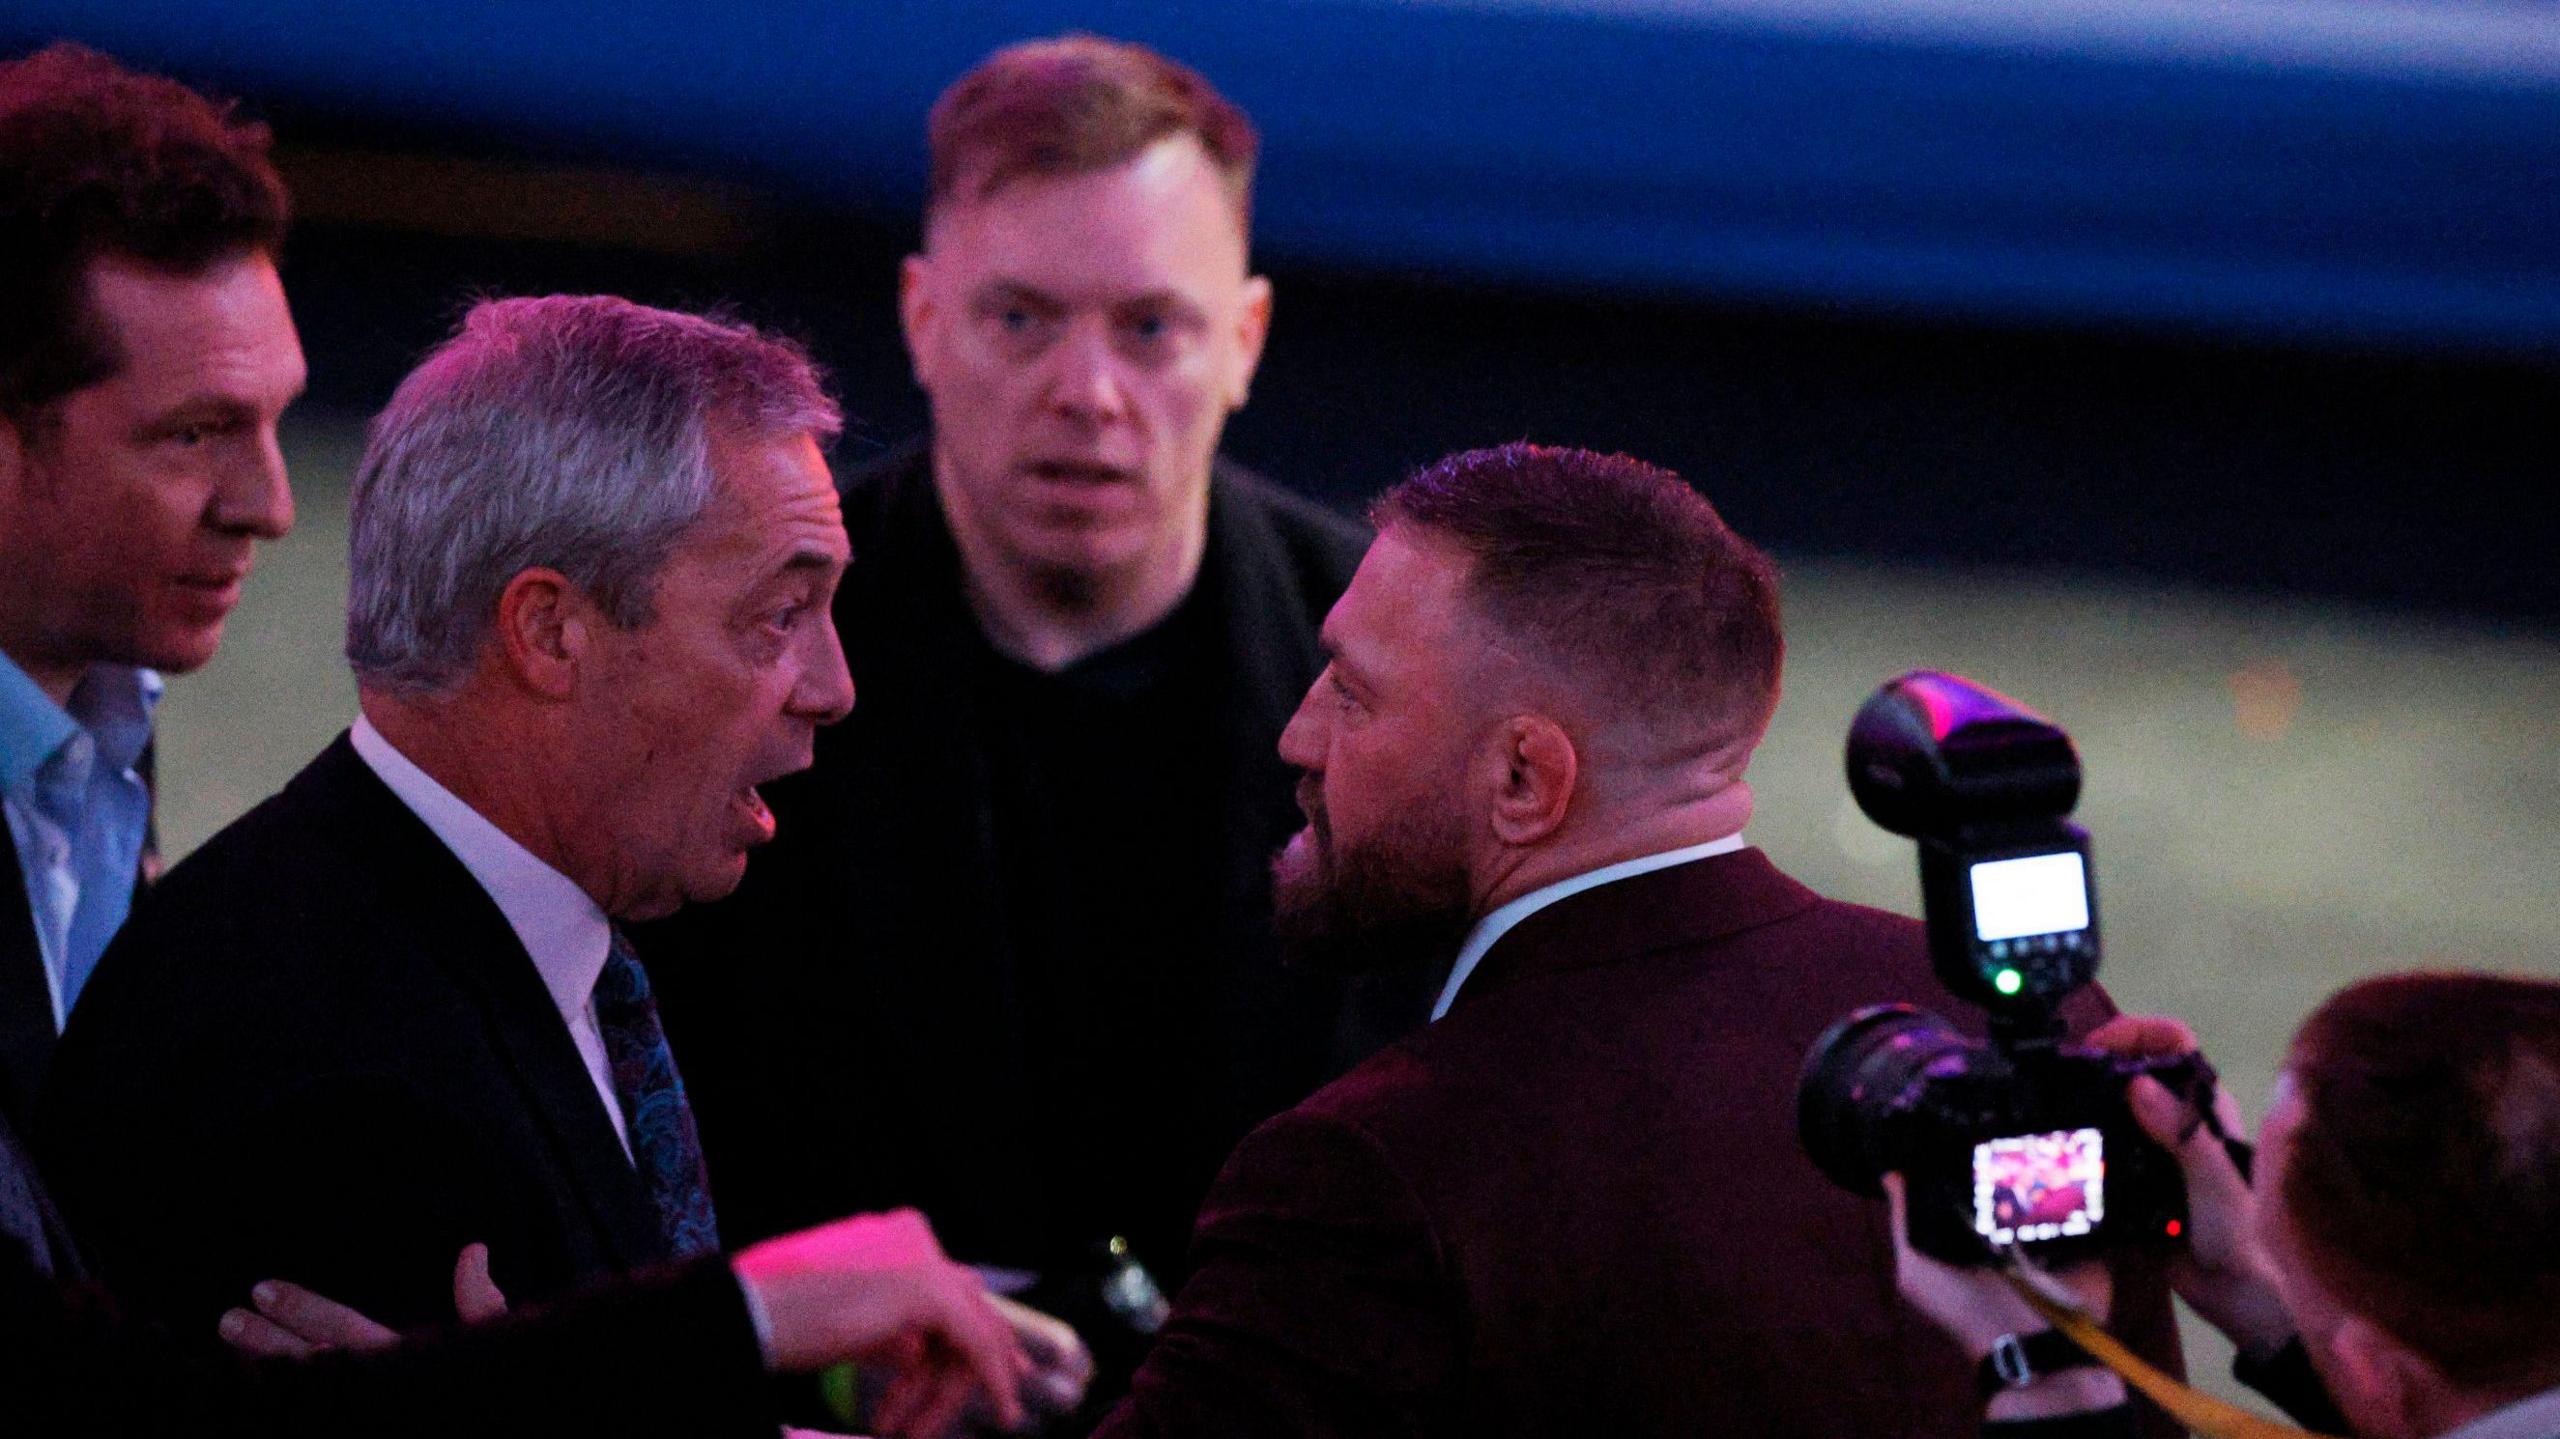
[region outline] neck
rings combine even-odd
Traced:
[[[5,653],[55,705],[68,710],[69,698],[91,666],[87,661],[67,662],[29,657],[30,646],[12,640],[0,643],[0,653]]]
[[[471,696],[467,689],[462,695],[429,699],[405,698],[375,690],[359,689],[360,710],[387,742],[416,767],[545,864],[574,880],[601,904],[604,896],[575,869],[573,855],[555,818],[564,809],[550,798],[558,777],[554,767],[535,762],[530,754],[502,746],[474,743],[468,736],[515,734],[523,728]]]
[[[1472,915],[1479,919],[1513,900],[1551,885],[1613,864],[1722,839],[1741,833],[1752,810],[1752,794],[1746,782],[1720,782],[1711,792],[1596,812],[1576,818],[1546,843],[1509,852],[1496,862],[1489,877],[1479,885]]]
[[[1207,487],[1174,527],[1155,536],[1143,553],[1128,563],[1101,570],[1075,571],[1031,565],[1003,552],[969,512],[937,459],[934,479],[962,562],[966,593],[982,632],[999,652],[1042,671],[1054,672],[1154,627],[1182,603],[1196,583],[1205,553]]]

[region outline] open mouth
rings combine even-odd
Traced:
[[[1027,473],[1040,480],[1059,484],[1102,485],[1126,482],[1132,478],[1132,472],[1126,468],[1089,461],[1066,459],[1045,459],[1034,461],[1024,467]]]
[[[739,812],[745,827],[756,836],[754,843],[764,843],[772,838],[776,830],[775,818],[755,785],[741,787],[732,797],[732,805]]]

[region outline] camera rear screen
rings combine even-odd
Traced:
[[[2095,1127],[1993,1139],[1976,1145],[1973,1154],[1974,1228],[1992,1245],[2028,1244],[2090,1234],[2105,1217],[2103,1137]]]
[[[2075,850],[1974,864],[1969,871],[1977,937],[1982,942],[2087,929],[2090,918],[2084,857]]]

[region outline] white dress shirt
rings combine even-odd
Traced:
[[[2442,1439],[2553,1439],[2560,1434],[2560,1388],[2555,1388],[2475,1419],[2445,1435]]]
[[[611,949],[610,919],[583,889],[530,852],[405,757],[361,715],[349,736],[357,754],[460,860],[498,906],[535,965],[566,1026],[627,1156],[630,1151],[626,1120],[614,1090],[605,1046],[591,998]]]
[[[1478,922],[1465,941],[1430,1017],[1435,1021],[1446,1015],[1459,991],[1492,946],[1532,914],[1567,897],[1610,882],[1746,848],[1747,844],[1740,833],[1699,844],[1610,864],[1540,888],[1504,904]]]

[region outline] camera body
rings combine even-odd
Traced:
[[[1912,1247],[1951,1264],[1984,1264],[2013,1244],[2056,1263],[2131,1245],[2177,1241],[2186,1219],[2183,1182],[2175,1162],[2140,1130],[2126,1105],[2126,1083],[2146,1073],[2184,1091],[2204,1072],[2201,1060],[2133,1061],[2063,1045],[2059,1005],[2094,979],[2102,952],[2087,832],[2065,820],[2080,793],[2079,761],[2066,733],[2013,701],[1955,676],[1921,670],[1887,683],[1861,708],[1850,734],[1846,763],[1853,795],[1878,825],[1918,840],[1927,943],[1939,981],[1988,1016],[1988,1043],[1907,1004],[1864,1008],[1831,1026],[1809,1052],[1799,1084],[1799,1139],[1819,1167],[1845,1189],[1875,1195],[1884,1171],[1906,1176]]]

